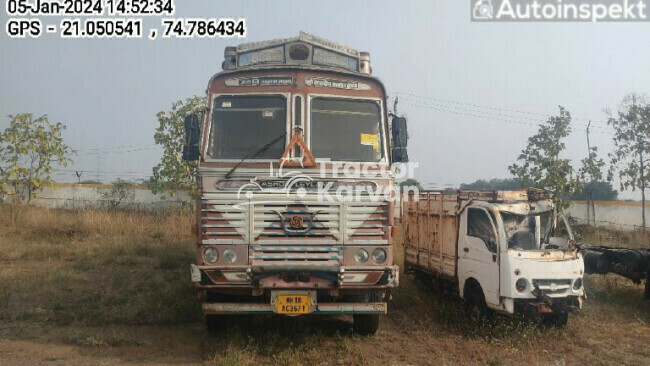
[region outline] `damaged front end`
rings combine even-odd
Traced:
[[[584,265],[583,259],[574,241],[571,229],[566,219],[561,215],[555,215],[551,201],[544,201],[533,204],[517,204],[502,208],[501,214],[507,246],[506,255],[501,257],[501,292],[505,311],[509,313],[566,314],[579,311],[586,296],[583,285]]]
[[[577,250],[568,250],[555,250],[523,251],[511,250],[502,262],[503,272],[512,274],[512,276],[502,276],[502,295],[505,299],[505,310],[510,313],[536,313],[540,314],[553,313],[567,313],[576,312],[581,309],[586,296],[583,284],[584,264],[581,256]]]

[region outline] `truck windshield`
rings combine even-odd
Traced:
[[[504,227],[509,249],[524,250],[538,250],[541,248],[540,243],[544,236],[547,226],[551,217],[551,211],[535,215],[519,215],[505,212],[501,212]]]
[[[268,142],[271,137],[280,135],[286,128],[287,123],[286,116],[286,99],[281,96],[222,96],[215,99],[213,107],[212,120],[210,135],[209,155],[214,158],[229,159],[240,159]],[[285,147],[286,138],[279,140],[258,156],[256,158],[269,159],[280,159]]]
[[[376,101],[327,98],[316,98],[311,101],[311,149],[315,158],[328,159],[336,161],[348,161],[371,162],[379,161],[382,157],[382,142],[380,106]]]

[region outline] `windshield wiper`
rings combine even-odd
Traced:
[[[225,176],[226,179],[229,179],[236,169],[246,160],[254,158],[258,156],[266,151],[273,145],[279,141],[287,135],[284,133],[265,144],[260,146],[254,151],[248,154],[241,159]]]

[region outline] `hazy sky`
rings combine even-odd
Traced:
[[[203,95],[209,78],[220,69],[224,47],[244,42],[297,36],[300,29],[371,53],[374,74],[383,80],[391,97],[399,92],[418,96],[400,95],[399,112],[408,115],[410,134],[410,158],[420,164],[417,179],[440,186],[455,185],[480,178],[509,177],[507,166],[512,164],[541,119],[557,112],[557,105],[563,105],[574,115],[573,133],[567,142],[567,155],[577,164],[587,153],[584,129],[588,119],[593,120],[592,142],[604,156],[611,148],[611,132],[605,124],[604,108],[616,108],[627,92],[650,93],[650,23],[471,23],[469,1],[204,1],[177,1],[177,17],[246,17],[248,32],[246,39],[66,40],[50,34],[37,39],[12,40],[2,31],[0,42],[0,129],[8,126],[6,115],[24,112],[49,115],[52,121],[66,123],[65,141],[80,152],[72,169],[85,170],[82,179],[99,178],[105,181],[118,177],[142,178],[151,174],[151,167],[158,162],[160,151],[153,142],[157,111],[168,109],[173,101],[193,95]],[[77,180],[71,170],[59,173],[60,180]],[[147,19],[144,29],[159,22],[158,18]],[[95,151],[90,149],[126,146],[126,148]],[[3,27],[8,17],[3,9],[0,20]],[[46,18],[44,23],[59,22],[60,18]],[[622,197],[637,197],[629,192]]]

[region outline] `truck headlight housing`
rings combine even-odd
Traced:
[[[578,290],[582,287],[582,282],[583,282],[581,278],[579,278],[575,280],[573,285],[573,289],[577,291]]]
[[[387,257],[386,251],[384,249],[380,248],[376,248],[372,253],[372,258],[375,263],[380,264],[385,262]]]
[[[521,278],[517,280],[515,284],[515,287],[518,292],[522,292],[526,289],[528,285],[526,279],[522,278]]]
[[[234,250],[230,249],[225,249],[223,253],[223,257],[224,261],[231,264],[235,262],[237,259],[237,255]]]
[[[219,258],[219,253],[217,249],[210,247],[209,247],[205,249],[203,253],[203,257],[204,261],[212,264],[216,262]]]
[[[368,261],[369,256],[368,252],[364,249],[358,249],[356,252],[354,257],[355,257],[356,262],[360,263],[364,263]]]

